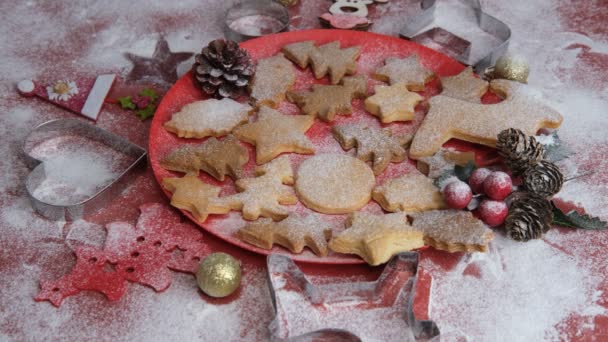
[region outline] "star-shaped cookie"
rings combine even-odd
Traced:
[[[563,120],[562,115],[554,109],[538,100],[532,89],[527,85],[507,80],[497,79],[490,82],[491,90],[506,98],[504,101],[491,105],[470,102],[442,95],[432,97],[429,101],[430,108],[421,125],[416,132],[409,151],[410,158],[417,159],[434,155],[444,143],[453,138],[494,147],[496,143],[498,134],[505,129],[512,128],[520,129],[527,135],[534,135],[542,128],[558,128]]]
[[[248,105],[239,103],[229,98],[225,98],[221,100],[212,99],[197,101],[186,105],[178,112],[172,115],[172,119],[168,121],[163,125],[167,130],[174,133],[183,138],[203,138],[209,136],[222,136],[228,134],[237,126],[243,123],[247,122],[249,114],[253,109]]]
[[[197,221],[204,222],[210,214],[224,214],[229,212],[230,208],[224,205],[220,202],[218,197],[220,193],[221,188],[204,183],[196,175],[187,175],[181,178],[163,178],[162,183],[163,187],[173,193],[171,200],[171,205],[184,210],[190,211]]]
[[[282,50],[286,57],[302,68],[306,68],[311,63],[315,78],[319,79],[329,74],[330,80],[332,84],[338,84],[345,75],[351,75],[355,73],[357,68],[356,60],[360,54],[360,47],[357,46],[341,49],[338,41],[331,42],[317,47],[314,46],[314,42],[308,41],[285,45]]]
[[[309,247],[314,253],[320,256],[326,256],[328,252],[327,246],[327,242],[331,237],[331,226],[323,216],[316,214],[303,215],[291,213],[286,219],[279,222],[274,222],[268,219],[262,219],[249,224],[243,228],[241,228],[237,234],[239,238],[248,243],[264,249],[271,249],[274,243],[280,245],[288,249],[294,253],[301,253],[305,246]]]
[[[344,115],[350,115],[352,112],[352,100],[356,97],[365,97],[367,88],[365,77],[361,75],[343,78],[342,85],[313,85],[312,91],[294,92],[288,92],[287,95],[288,100],[297,104],[305,114],[318,117],[322,120],[328,122],[333,120],[337,114]]]
[[[372,194],[372,198],[381,205],[384,210],[394,212],[401,210],[406,212],[413,211],[423,211],[433,209],[440,209],[445,207],[442,195],[431,179],[418,173],[407,174],[397,178],[391,179],[374,189]]]
[[[441,94],[450,97],[461,99],[467,101],[481,103],[481,97],[488,89],[490,83],[477,77],[476,78],[473,69],[470,65],[460,73],[454,76],[440,77],[443,90]]]
[[[374,73],[373,77],[383,81],[388,81],[391,85],[399,83],[405,83],[410,91],[420,91],[424,90],[425,83],[432,79],[434,75],[433,72],[421,66],[417,55],[413,55],[402,59],[393,57],[386,59],[385,64]]]
[[[347,229],[336,235],[330,240],[329,247],[332,251],[343,253],[354,254],[358,255],[371,265],[378,265],[386,262],[394,255],[406,251],[422,247],[424,244],[422,232],[415,229],[408,224],[406,214],[403,212],[377,215],[359,212],[354,212],[346,223]]]
[[[260,59],[257,64],[255,74],[251,83],[250,90],[250,95],[256,102],[256,106],[265,105],[276,108],[280,102],[284,100],[286,91],[290,89],[294,83],[296,78],[293,65],[280,53],[272,57]]]
[[[452,252],[485,252],[487,249],[487,245],[493,238],[493,232],[480,220],[474,217],[470,211],[455,210],[452,209],[448,210],[434,210],[417,213],[412,213],[413,221],[413,228],[423,233],[425,244],[432,246],[437,249]]]
[[[408,91],[407,87],[405,83],[398,83],[390,86],[375,86],[375,94],[367,98],[364,103],[367,111],[380,118],[381,123],[388,123],[396,121],[408,121],[414,119],[414,109],[417,104],[425,98],[416,93]]]
[[[249,220],[256,220],[261,216],[271,218],[278,221],[286,217],[290,214],[283,205],[297,203],[297,198],[293,189],[290,185],[294,184],[294,178],[293,171],[288,156],[282,156],[267,164],[256,168],[256,173],[257,177],[240,179],[235,182],[236,189],[239,193],[221,198],[221,204],[233,210],[240,210],[244,219]]]
[[[383,129],[366,125],[359,123],[349,124],[337,125],[333,127],[332,132],[335,138],[340,144],[345,151],[357,147],[357,158],[364,161],[371,161],[373,170],[375,175],[381,174],[388,166],[389,162],[400,162],[406,159],[407,154],[404,147],[411,141],[411,135],[403,135],[393,136],[391,131],[387,128]]]
[[[259,109],[257,121],[243,125],[235,129],[234,133],[239,139],[256,146],[256,162],[258,165],[263,164],[273,159],[281,153],[291,152],[303,154],[312,154],[315,150],[313,144],[304,134],[314,123],[314,117],[301,115],[286,115],[269,107],[263,106]]]
[[[247,163],[249,159],[249,155],[247,149],[240,145],[238,140],[232,134],[221,140],[219,140],[213,137],[200,144],[193,145],[193,144],[182,145],[171,152],[161,160],[161,166],[166,169],[180,172],[198,174],[199,170],[203,170],[216,179],[223,182],[226,174],[234,179],[241,178],[243,165]]]

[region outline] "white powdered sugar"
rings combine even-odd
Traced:
[[[607,313],[606,309],[599,306],[595,292],[601,278],[582,272],[580,263],[570,255],[565,254],[545,241],[539,240],[523,243],[512,241],[498,234],[492,244],[489,253],[477,253],[463,256],[455,267],[446,273],[438,272],[435,265],[427,260],[422,262],[423,267],[432,271],[434,278],[431,299],[430,315],[442,329],[442,341],[458,341],[463,339],[485,341],[526,341],[555,340],[561,337],[555,327],[575,312],[591,316],[597,313]]]

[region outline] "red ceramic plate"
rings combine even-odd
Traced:
[[[343,48],[356,45],[361,46],[361,55],[358,61],[358,74],[369,75],[389,57],[403,57],[417,53],[422,64],[441,76],[456,74],[463,69],[463,65],[452,59],[435,51],[399,38],[364,32],[336,30],[311,30],[276,34],[248,41],[241,46],[248,50],[254,60],[275,55],[286,44],[300,41],[313,40],[320,44],[338,40]],[[199,89],[194,86],[192,74],[186,74],[168,92],[159,105],[151,126],[149,144],[149,156],[156,179],[160,183],[163,178],[181,176],[181,174],[164,170],[158,162],[172,150],[182,144],[200,143],[203,139],[182,139],[164,129],[163,124],[184,105],[204,98]],[[331,254],[325,257],[318,257],[308,250],[296,255],[280,247],[276,247],[271,250],[264,250],[243,242],[235,236],[235,232],[245,224],[239,212],[232,212],[226,215],[212,215],[203,223],[196,221],[187,211],[183,213],[205,230],[234,245],[261,254],[279,253],[291,256],[294,260],[303,262],[337,264],[354,264],[363,262],[357,256],[338,254]],[[317,120],[306,135],[316,144],[317,154],[330,152],[349,153],[342,150],[330,133],[332,125],[348,122],[365,122],[370,125],[381,126],[377,118],[365,112],[361,100],[354,100],[354,113],[350,116],[338,116],[334,122],[327,123]],[[293,90],[306,90],[316,83],[327,83],[327,79],[316,80],[309,69],[301,70],[294,65],[297,75],[297,80]],[[414,170],[414,163],[406,162],[391,165],[383,174],[377,177],[377,184]],[[394,133],[412,132],[420,123],[425,113],[421,105],[416,114],[416,119],[412,122],[383,125],[391,128]],[[221,186],[223,190],[222,195],[234,193],[234,182],[228,178],[223,182],[218,182],[201,171],[200,179],[214,185]],[[345,215],[327,215],[328,220],[334,223],[335,231],[342,231]],[[285,101],[279,106],[279,110],[287,114],[299,115],[298,107]],[[254,148],[246,143],[241,143],[250,150],[250,162],[245,169],[250,175],[255,165]],[[423,95],[427,97],[439,93],[437,81],[428,84]],[[301,161],[308,156],[289,154],[295,171]],[[379,213],[383,210],[373,201],[361,210]],[[296,212],[307,212],[307,208],[299,204],[289,207]],[[370,78],[368,82],[369,91],[373,90],[374,85],[381,83]],[[170,193],[165,191],[169,198]]]

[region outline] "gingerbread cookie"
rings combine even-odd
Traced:
[[[435,210],[412,214],[413,220],[413,227],[424,234],[424,240],[426,245],[430,245],[437,249],[452,252],[485,252],[487,249],[487,245],[493,238],[493,232],[480,220],[474,217],[472,213],[468,211],[456,210],[451,209],[449,210]]]
[[[384,210],[392,212],[400,211],[423,211],[433,209],[440,209],[445,207],[442,195],[431,179],[421,174],[416,173],[414,174],[407,174],[400,177],[389,180],[382,185],[375,188],[372,194],[373,199],[381,205]]]
[[[402,212],[396,213],[376,215],[357,212],[352,214],[346,224],[347,229],[333,237],[329,243],[329,248],[335,252],[353,254],[358,255],[371,265],[378,265],[386,262],[393,256],[399,253],[422,247],[424,244],[423,233],[415,229],[408,224],[406,214]]]
[[[326,256],[328,252],[327,246],[327,242],[331,237],[331,227],[323,217],[317,214],[301,215],[292,213],[285,219],[279,222],[274,222],[268,219],[262,219],[249,224],[238,231],[237,236],[242,240],[263,249],[271,249],[274,243],[282,246],[294,253],[301,253],[306,245],[317,255],[322,256]]]
[[[411,145],[409,155],[413,160],[432,155],[438,151],[445,142],[452,138],[495,147],[498,134],[504,129],[515,128],[522,130],[526,135],[535,135],[540,128],[558,128],[564,118],[557,111],[539,101],[529,94],[528,86],[520,83],[506,80],[493,80],[490,84],[491,90],[507,97],[503,102],[489,105],[474,103],[442,95],[435,96],[430,99],[430,109],[416,133]]]
[[[314,117],[310,116],[296,115],[285,115],[278,111],[262,105],[259,111],[257,121],[243,125],[234,130],[234,134],[240,139],[256,146],[256,164],[263,164],[271,160],[282,153],[289,152],[304,154],[310,154],[314,153],[314,147],[312,143],[304,134],[314,123]]]
[[[197,101],[186,105],[177,113],[173,114],[172,118],[164,124],[165,128],[183,138],[203,138],[209,136],[214,136],[218,137],[228,134],[237,126],[248,121],[248,116],[252,109],[249,105],[239,103],[229,98],[225,98],[221,100],[212,99]]]
[[[477,77],[476,78],[473,69],[470,65],[457,75],[446,77],[442,77],[440,78],[443,90],[441,94],[450,97],[456,98],[467,101],[479,103],[481,102],[481,98],[487,91],[490,83]]]
[[[204,183],[197,176],[189,174],[181,178],[163,178],[162,183],[163,187],[172,192],[171,203],[172,206],[191,212],[195,219],[201,222],[205,221],[209,214],[224,214],[229,212],[230,208],[224,205],[218,197],[220,193],[221,188]]]
[[[355,158],[341,154],[323,154],[308,158],[300,166],[297,172],[295,187],[300,201],[309,208],[322,213],[331,214],[341,214],[356,211],[368,203],[371,197],[371,191],[375,184],[374,174],[367,164]]]
[[[390,86],[375,86],[375,94],[367,98],[364,103],[367,111],[379,118],[382,123],[388,123],[396,121],[409,121],[414,119],[414,109],[417,104],[425,98],[416,93],[408,91],[407,87],[405,83],[398,83]]]
[[[288,156],[282,156],[267,164],[256,168],[256,178],[245,178],[237,180],[235,184],[236,188],[239,193],[221,198],[221,203],[232,210],[240,210],[244,219],[249,220],[257,220],[260,216],[272,218],[274,220],[281,220],[290,214],[283,205],[294,204],[298,202],[292,187],[288,186],[294,182],[293,172]]]
[[[282,48],[282,51],[288,59],[297,64],[301,68],[305,68],[309,66],[310,60],[310,56],[315,49],[316,49],[314,41],[304,41],[302,42],[294,43],[286,45]]]
[[[407,154],[404,148],[410,141],[412,137],[408,135],[393,136],[390,129],[382,129],[358,123],[356,124],[347,124],[334,126],[332,130],[333,134],[344,150],[349,150],[355,147],[357,148],[357,158],[366,161],[372,161],[372,168],[375,175],[379,175],[388,167],[389,162],[400,162],[406,159]]]
[[[301,67],[304,68],[311,64],[315,78],[319,79],[329,74],[331,83],[338,84],[345,75],[351,75],[355,73],[357,68],[356,61],[360,54],[360,47],[357,46],[341,49],[338,41],[331,42],[317,47],[314,46],[314,42],[308,41],[304,42],[296,43],[284,46],[282,51],[285,53],[286,57]]]
[[[200,144],[191,144],[183,145],[177,148],[159,162],[164,169],[180,172],[198,174],[199,170],[203,170],[216,179],[223,182],[226,174],[235,180],[242,176],[242,166],[248,162],[249,158],[248,152],[232,134],[221,141],[213,137]]]
[[[278,106],[280,102],[284,100],[285,94],[293,85],[296,78],[293,65],[280,53],[272,57],[261,59],[257,62],[256,71],[250,87],[250,95],[256,102],[256,106],[265,105],[274,108]]]
[[[424,90],[425,84],[434,77],[434,73],[420,65],[417,55],[412,55],[404,59],[394,58],[387,58],[384,66],[380,68],[373,74],[374,78],[378,79],[382,81],[388,82],[392,85],[399,83],[405,83],[410,91],[420,91]]]
[[[366,81],[364,76],[360,75],[356,76],[343,78],[342,85],[313,85],[312,91],[294,92],[288,92],[287,95],[288,100],[297,104],[305,114],[318,117],[324,121],[333,121],[336,114],[349,115],[352,113],[352,106],[351,101],[356,97],[365,97],[367,89]]]

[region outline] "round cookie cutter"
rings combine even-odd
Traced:
[[[225,30],[226,38],[239,42],[266,35],[286,31],[289,25],[290,18],[289,13],[286,7],[275,1],[269,0],[251,0],[236,4],[227,11],[225,19]]]

